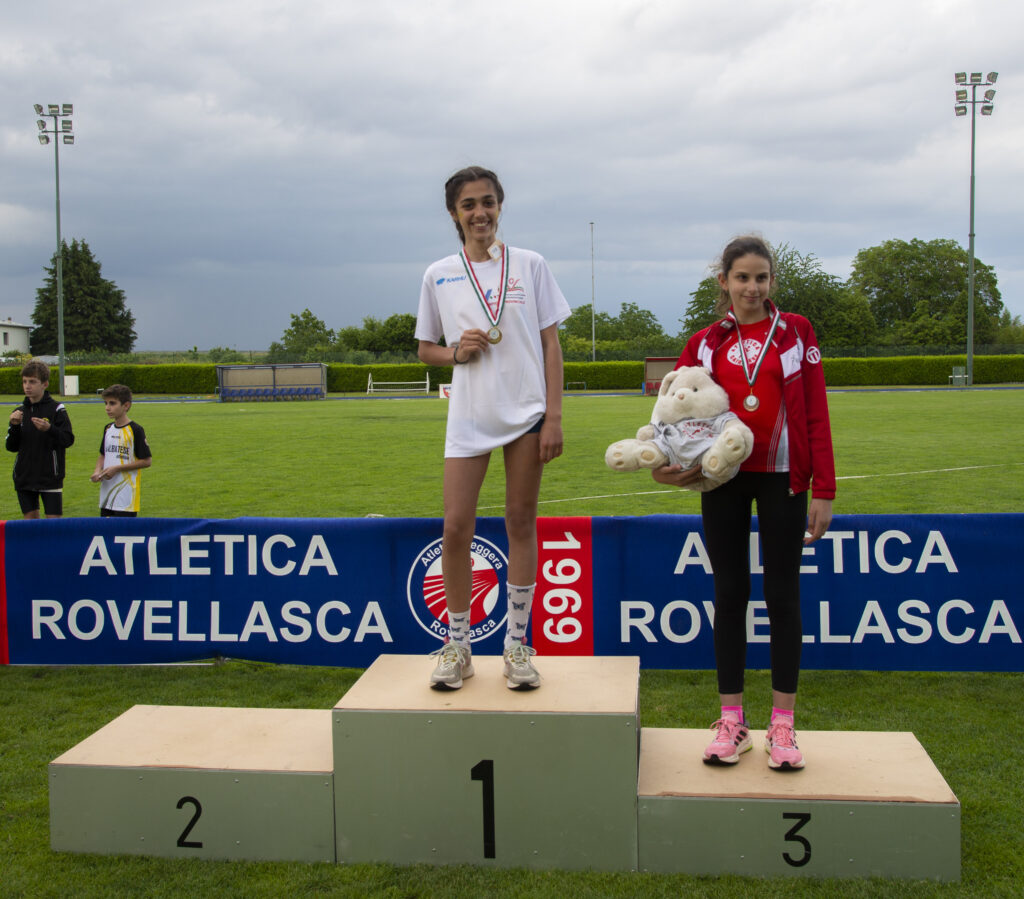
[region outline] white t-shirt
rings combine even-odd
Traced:
[[[511,442],[532,428],[546,411],[546,393],[541,330],[565,321],[572,312],[543,257],[532,251],[510,247],[505,309],[498,324],[503,338],[467,364],[454,366],[446,436],[445,457],[469,457],[481,455]],[[466,329],[479,328],[486,331],[491,325],[458,253],[433,263],[426,271],[421,290],[415,338],[437,343],[442,336],[449,347]],[[501,259],[473,264],[473,269],[487,299],[496,298],[500,285]]]

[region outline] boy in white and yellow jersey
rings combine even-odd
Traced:
[[[137,517],[140,506],[140,469],[150,467],[152,456],[143,427],[129,418],[128,413],[132,404],[132,392],[127,386],[116,384],[105,389],[102,394],[108,416],[113,420],[105,426],[100,446],[100,453],[91,480],[100,484],[100,517]]]

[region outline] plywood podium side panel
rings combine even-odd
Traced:
[[[329,774],[248,772],[163,768],[159,769],[61,765],[49,766],[51,847],[59,851],[149,855],[176,858],[315,861],[335,861],[333,777]]]
[[[335,752],[337,855],[340,862],[384,861],[394,863],[468,864],[559,869],[633,870],[636,865],[636,720],[630,716],[346,711],[335,709]]]

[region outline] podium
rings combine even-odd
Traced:
[[[51,845],[54,850],[193,858],[265,860],[334,861],[332,755],[329,711],[160,706],[136,705],[49,764]]]
[[[501,656],[474,656],[475,675],[458,691],[433,691],[426,686],[432,669],[421,656],[380,656],[333,709],[337,855],[341,862],[452,863],[540,868],[621,870],[636,869],[636,777],[638,753],[638,658],[545,658],[537,662],[544,681],[538,690],[512,691],[506,688]]]
[[[705,766],[701,760],[710,730],[641,727],[638,706],[639,661],[636,657],[544,657],[537,662],[543,679],[539,690],[508,691],[499,656],[475,656],[475,673],[458,692],[428,687],[432,664],[426,656],[381,655],[331,710],[298,710],[136,705],[49,764],[51,843],[54,850],[219,859],[456,864],[547,869],[840,877],[892,877],[958,880],[960,876],[960,803],[912,733],[798,731],[808,767],[790,773],[770,770],[757,733],[754,748],[732,767]]]
[[[916,738],[909,733],[798,731],[799,744],[808,759],[807,768],[785,772],[769,769],[762,734],[753,734],[754,746],[735,766],[707,766],[700,761],[711,731],[705,730],[643,728],[638,788],[639,863],[642,870],[696,874],[801,875],[823,877],[879,876],[923,879],[960,880],[960,804]]]

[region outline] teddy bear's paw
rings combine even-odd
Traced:
[[[736,430],[734,431],[726,431],[722,436],[720,447],[721,454],[724,461],[723,465],[729,465],[734,464],[743,460],[747,454],[747,447],[742,432]]]
[[[665,464],[666,460],[664,455],[654,445],[643,445],[638,448],[637,453],[639,460],[639,466],[646,468],[655,468]]]
[[[712,450],[707,452],[702,460],[702,470],[705,475],[716,478],[723,474],[728,465],[720,452]]]
[[[610,468],[617,471],[636,471],[640,466],[638,462],[635,444],[625,441],[621,441],[608,447],[605,456],[606,465]]]

